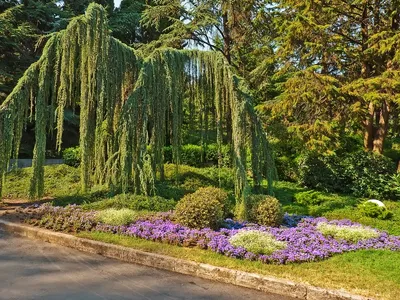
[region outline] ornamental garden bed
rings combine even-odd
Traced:
[[[200,249],[209,250],[229,257],[234,258],[273,264],[284,264],[317,261],[326,259],[336,254],[360,250],[383,250],[400,251],[400,237],[347,220],[341,220],[329,221],[325,218],[316,218],[285,214],[282,227],[270,227],[244,222],[236,222],[231,219],[224,220],[219,229],[215,230],[209,228],[195,229],[184,226],[174,221],[173,213],[144,214],[132,215],[132,219],[138,219],[127,225],[112,225],[100,222],[98,217],[101,213],[94,211],[87,212],[76,206],[56,207],[45,204],[20,210],[18,211],[25,216],[25,221],[29,224],[57,231],[76,232],[98,232],[138,238],[156,242],[185,247],[196,247]],[[122,212],[116,209],[117,213]]]
[[[212,185],[219,175],[214,168],[196,168],[184,166],[185,175],[180,178],[178,183],[172,183],[173,176],[167,172],[166,176],[171,182],[158,186],[157,196],[114,195],[97,188],[89,194],[70,194],[79,183],[78,169],[63,166],[49,166],[46,171],[49,175],[45,183],[46,195],[55,199],[47,199],[48,203],[18,209],[17,214],[8,216],[35,226],[68,233],[81,237],[134,248],[135,249],[248,272],[274,276],[330,289],[343,289],[351,293],[382,299],[398,299],[400,288],[399,214],[400,208],[398,202],[385,201],[386,206],[392,213],[392,219],[382,219],[365,216],[358,207],[355,197],[329,194],[316,195],[294,184],[285,182],[276,182],[275,193],[285,213],[280,224],[274,224],[276,219],[272,219],[272,226],[260,225],[255,222],[254,210],[249,210],[251,222],[239,222],[231,219],[234,209],[228,183],[225,187],[228,197],[223,201],[222,218],[218,224],[209,223],[211,228],[192,228],[197,218],[184,219],[170,211],[189,209],[184,205],[180,205],[183,199],[193,197],[191,193],[203,186]],[[29,181],[23,173],[31,170],[28,169],[7,175],[8,187],[7,196],[12,199],[19,198]],[[230,173],[225,173],[225,182],[230,183]],[[252,197],[255,202],[267,196]],[[214,200],[205,198],[206,206]],[[80,205],[68,205],[76,202]],[[196,215],[192,211],[188,216]]]
[[[49,204],[43,204],[16,210],[19,216],[29,224],[57,231],[63,231],[82,237],[130,247],[137,249],[244,271],[277,276],[323,287],[341,289],[362,295],[385,299],[396,299],[400,285],[398,276],[400,252],[400,237],[346,220],[329,221],[325,218],[317,218],[285,214],[281,227],[269,227],[226,219],[216,231],[208,228],[200,229],[192,229],[177,223],[173,213],[138,213],[129,215],[127,210],[122,218],[108,215],[110,223],[126,222],[133,219],[128,225],[114,225],[103,223],[99,220],[105,217],[101,211],[87,211],[78,206],[57,207]],[[244,239],[247,246],[257,240],[251,252],[247,247],[237,246],[234,238],[244,233],[250,233],[249,240]],[[280,242],[276,249],[266,249],[267,253],[259,253],[260,249],[265,249],[262,238],[258,239],[258,234],[265,235],[268,245],[271,241]]]

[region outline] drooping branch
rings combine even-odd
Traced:
[[[31,197],[40,197],[43,193],[44,174],[43,169],[46,145],[46,136],[56,127],[57,147],[61,150],[62,144],[64,108],[80,106],[80,124],[81,174],[82,190],[87,191],[93,184],[107,184],[124,191],[147,194],[155,193],[154,185],[157,175],[163,180],[164,148],[168,139],[171,143],[174,162],[179,169],[182,140],[182,128],[185,107],[189,107],[191,128],[198,128],[202,133],[202,146],[207,148],[205,136],[210,129],[217,131],[217,140],[220,157],[223,140],[224,129],[231,131],[226,135],[233,136],[232,148],[235,173],[235,190],[239,205],[239,217],[246,218],[245,196],[249,192],[247,154],[251,152],[251,168],[255,186],[260,185],[262,178],[267,178],[271,192],[274,166],[270,147],[260,121],[255,113],[242,79],[236,77],[222,53],[217,52],[167,49],[155,51],[150,57],[141,57],[133,49],[110,37],[105,10],[97,4],[91,4],[85,15],[72,20],[66,30],[53,35],[47,43],[42,58],[28,69],[0,109],[0,173],[3,177],[8,167],[9,158],[18,156],[19,144],[25,124],[30,120],[29,116],[34,117],[36,138],[33,163],[34,169],[30,193]]]

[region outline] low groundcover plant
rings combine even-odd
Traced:
[[[380,233],[374,229],[357,226],[349,226],[330,224],[322,222],[317,225],[317,229],[325,236],[330,236],[338,240],[344,240],[355,243],[362,240],[366,240],[379,237]]]
[[[106,209],[101,211],[97,214],[96,218],[99,222],[112,225],[126,225],[130,223],[131,223],[137,219],[139,215],[137,212],[130,209],[125,208],[119,209],[109,208],[111,209]]]
[[[287,242],[277,241],[272,234],[266,232],[255,230],[243,230],[232,236],[229,241],[233,246],[238,247],[243,247],[248,251],[257,254],[271,254],[276,251],[286,248]]]

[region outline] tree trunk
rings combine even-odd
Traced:
[[[368,48],[368,42],[369,36],[368,27],[369,23],[368,18],[368,5],[365,3],[362,15],[361,23],[362,51],[361,55],[362,57],[362,62],[361,77],[365,79],[369,78],[371,74],[371,67],[368,59],[365,52]],[[374,105],[371,101],[368,105],[368,113],[364,121],[364,148],[369,151],[373,151],[374,131],[374,118],[375,110]]]
[[[373,151],[374,131],[374,125],[373,127],[374,120],[374,116],[375,110],[374,105],[371,101],[369,104],[368,113],[367,117],[364,122],[364,126],[365,130],[364,135],[364,148],[369,151]]]
[[[223,31],[224,35],[223,38],[224,42],[224,46],[223,51],[224,49],[224,54],[230,65],[231,63],[231,45],[232,41],[231,37],[230,30],[228,22],[229,22],[228,17],[228,12],[226,7],[224,8],[223,9],[222,17],[223,25]]]
[[[383,146],[387,133],[388,124],[389,116],[390,109],[388,103],[385,101],[382,105],[382,106],[381,110],[376,113],[376,116],[377,128],[375,132],[373,143],[373,151],[377,153],[382,154],[383,152]]]

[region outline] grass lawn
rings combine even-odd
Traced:
[[[279,181],[275,185],[274,193],[282,204],[285,212],[306,215],[321,216],[331,219],[346,219],[383,230],[385,230],[394,235],[400,235],[400,202],[390,201],[384,201],[387,206],[394,214],[392,220],[381,220],[362,216],[357,209],[357,204],[364,199],[359,199],[349,195],[325,194],[333,200],[319,205],[301,205],[293,201],[295,195],[307,190],[294,183]],[[93,187],[90,193],[84,194],[80,193],[80,169],[63,165],[45,166],[45,196],[54,198],[53,205],[64,206],[68,204],[74,204],[95,203],[86,207],[100,208],[105,205],[101,204],[106,201],[109,208],[114,193],[109,191],[104,187]],[[217,185],[220,178],[223,187],[229,191],[233,187],[232,174],[229,169],[205,168],[197,168],[189,166],[180,166],[179,183],[175,185],[174,165],[166,164],[166,183],[157,184],[157,194],[165,198],[179,200],[184,194],[192,191],[202,186]],[[13,199],[22,198],[26,199],[28,194],[32,167],[9,172],[7,175],[3,194],[5,198]]]
[[[326,288],[343,289],[351,293],[383,299],[399,300],[400,290],[400,252],[368,250],[354,252],[338,255],[323,261],[298,264],[280,265],[272,265],[231,258],[210,251],[193,248],[188,248],[159,243],[136,238],[96,232],[82,232],[77,236],[124,246],[148,252],[162,254],[188,260],[249,272],[275,276]]]
[[[63,165],[44,166],[45,178],[45,184],[44,197],[58,197],[80,195],[80,169],[75,168]],[[30,187],[30,180],[32,176],[33,169],[31,168],[26,168],[14,170],[6,174],[6,178],[3,193],[3,198],[16,199],[20,198],[24,199],[28,198],[28,195]]]
[[[274,193],[282,204],[285,212],[303,215],[321,216],[331,219],[347,219],[383,230],[395,235],[400,235],[400,202],[390,201],[384,201],[387,206],[394,214],[392,220],[382,220],[361,216],[356,207],[359,202],[366,199],[359,199],[349,195],[325,194],[333,199],[320,205],[301,205],[293,201],[295,195],[307,190],[294,183],[279,181],[275,183]],[[84,194],[80,193],[80,169],[63,165],[45,166],[45,196],[54,198],[53,205],[64,206],[68,204],[78,204],[98,202],[104,200],[109,202],[114,193],[109,191],[104,187],[93,187],[90,193]],[[157,194],[165,198],[178,200],[185,194],[203,186],[217,185],[220,178],[223,187],[229,191],[233,186],[232,175],[229,169],[221,169],[220,173],[217,168],[198,168],[187,166],[180,166],[179,183],[175,184],[174,166],[166,163],[166,183],[157,184]],[[3,193],[3,197],[11,199],[27,198],[33,168],[26,168],[13,171],[7,174]],[[92,207],[102,207],[100,203]]]

